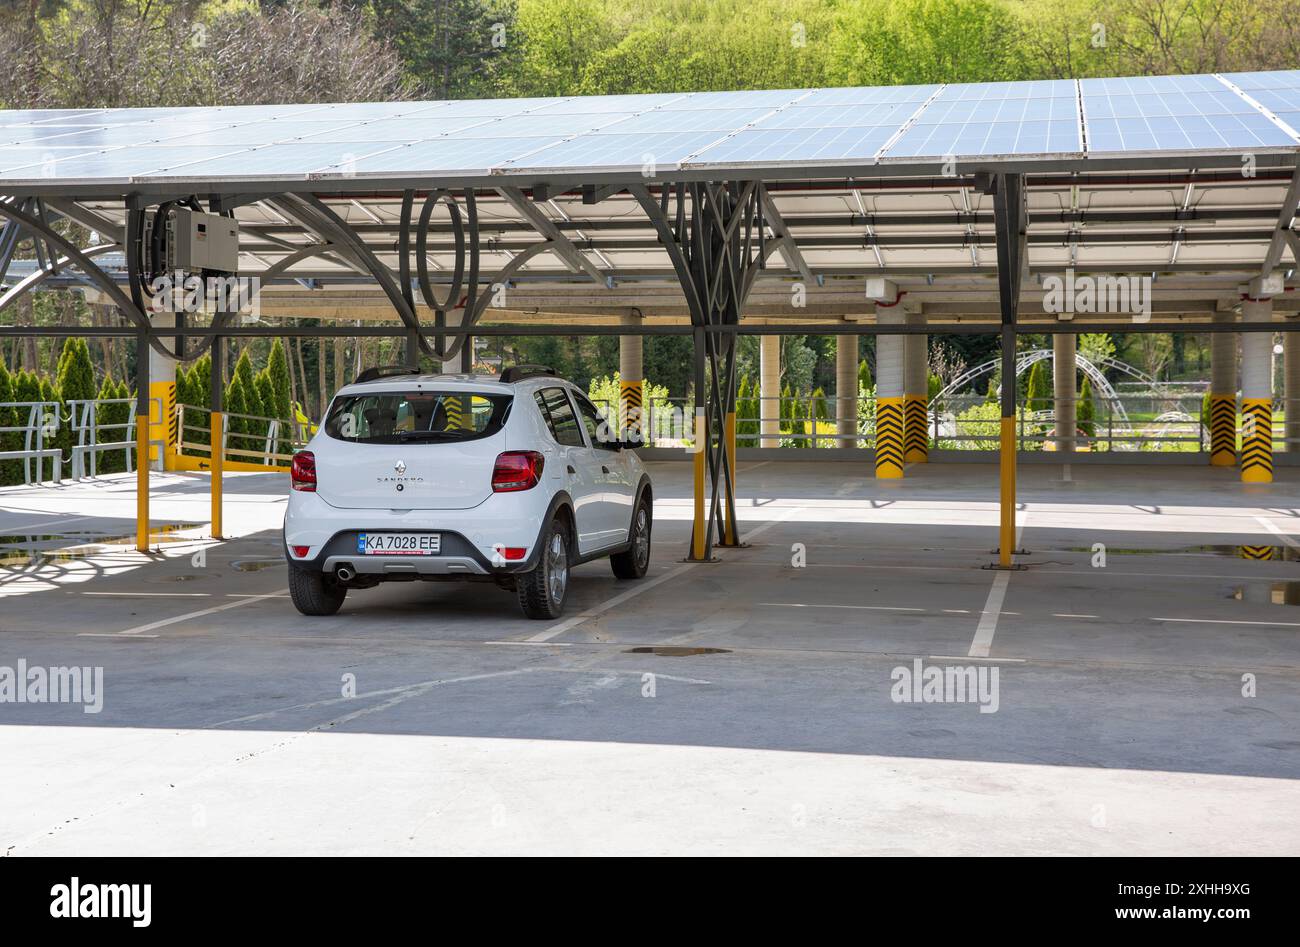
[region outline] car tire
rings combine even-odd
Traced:
[[[303,570],[290,564],[289,569],[289,588],[292,602],[301,614],[311,616],[328,616],[338,612],[346,596],[347,589],[332,577],[320,572]]]
[[[650,561],[652,518],[650,502],[643,498],[638,504],[633,516],[629,537],[629,546],[627,550],[610,556],[610,562],[613,573],[619,579],[639,579],[645,576]]]
[[[569,588],[571,543],[567,526],[563,519],[556,517],[545,532],[537,565],[531,570],[516,576],[515,585],[519,605],[526,617],[533,619],[554,619],[561,616]]]

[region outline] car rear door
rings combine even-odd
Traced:
[[[602,546],[602,491],[599,475],[600,466],[585,441],[581,423],[565,389],[560,386],[543,387],[534,393],[534,398],[556,444],[557,466],[564,471],[563,484],[573,501],[579,553],[585,555]]]
[[[601,546],[626,542],[631,521],[635,485],[631,479],[626,454],[618,445],[616,427],[610,424],[587,397],[578,391],[571,391],[590,443],[594,460],[597,466],[593,473],[598,476],[602,493],[601,504]]]

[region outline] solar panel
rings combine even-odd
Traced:
[[[1300,69],[1267,73],[1236,73],[1226,74],[1222,77],[1239,88],[1250,98],[1273,113],[1293,131],[1300,133]]]
[[[995,155],[1077,153],[1084,149],[1080,137],[1076,87],[1072,81],[1034,81],[979,84],[958,84],[946,86],[915,118],[914,123],[880,156],[890,158],[991,156]]]
[[[1297,144],[1297,140],[1214,76],[1184,76],[1180,77],[1146,77],[1127,79],[1089,79],[1080,81],[1089,152],[1235,149]]]
[[[637,170],[650,163],[659,168],[835,163],[866,168],[878,161],[915,159],[1219,151],[1259,148],[1295,150],[1300,143],[1300,69],[1270,73],[931,85],[480,100],[201,107],[0,111],[0,176],[9,181],[246,178],[342,174],[407,176],[586,169]]]

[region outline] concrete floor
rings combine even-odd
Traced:
[[[657,517],[652,575],[639,583],[616,583],[604,562],[578,569],[566,619],[551,624],[520,619],[512,596],[487,585],[399,584],[350,595],[339,617],[304,619],[288,603],[278,533],[285,482],[272,474],[230,477],[226,521],[236,540],[205,544],[206,478],[156,474],[153,513],[167,540],[155,557],[86,542],[130,534],[135,510],[130,480],[1,492],[0,665],[104,667],[104,710],[86,715],[78,705],[0,703],[0,851],[16,854],[307,853],[604,853],[1297,854],[1300,850],[1300,608],[1274,603],[1300,575],[1300,469],[1280,468],[1276,484],[1245,488],[1231,469],[1025,466],[1020,479],[1022,572],[985,571],[997,540],[996,469],[981,465],[912,466],[905,481],[879,482],[854,463],[743,463],[738,482],[749,549],[719,551],[719,563],[683,565],[689,513],[687,464],[654,464]],[[975,703],[899,703],[890,698],[895,668],[925,665],[998,668],[997,712],[983,714]],[[1236,543],[1275,544],[1286,558],[1256,563],[1232,554]],[[645,646],[722,651],[675,656],[631,651]],[[1094,567],[1096,543],[1106,546],[1106,566]],[[1243,696],[1243,675],[1254,675],[1255,696]]]

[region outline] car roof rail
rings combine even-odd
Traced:
[[[531,377],[542,376],[558,377],[558,373],[552,368],[548,366],[533,364],[524,364],[509,367],[503,370],[498,378],[501,383],[514,383]]]
[[[417,375],[421,373],[419,368],[404,366],[376,366],[365,369],[359,373],[354,382],[356,384],[362,384],[390,377],[406,375]]]

